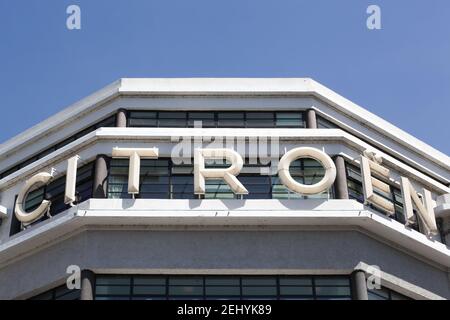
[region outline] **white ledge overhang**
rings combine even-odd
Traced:
[[[233,137],[237,138],[246,137],[265,137],[268,133],[268,129],[235,129],[231,131],[227,129],[193,128],[100,128],[41,159],[0,180],[0,190],[5,189],[18,181],[26,179],[40,169],[49,167],[72,156],[78,152],[100,141],[123,141],[150,142],[155,141],[173,143],[173,138],[190,137]],[[270,129],[270,137],[278,138],[280,142],[292,141],[299,144],[304,143],[319,143],[324,142],[341,144],[361,153],[366,150],[373,148],[362,140],[340,129]],[[450,193],[450,188],[383,152],[379,152],[383,157],[385,165],[416,180],[432,190],[442,193]]]
[[[58,215],[51,219],[30,228],[14,236],[0,246],[0,267],[1,267],[54,243],[66,239],[77,232],[89,229],[110,228],[121,230],[128,228],[163,228],[180,226],[229,228],[238,226],[242,228],[261,227],[267,229],[281,227],[286,228],[332,230],[359,230],[377,238],[426,262],[439,266],[445,270],[450,269],[450,249],[439,242],[430,240],[426,236],[382,215],[366,210],[363,205],[353,200],[207,200],[101,199],[91,199]]]

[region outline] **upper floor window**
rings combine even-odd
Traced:
[[[349,198],[356,200],[361,203],[364,203],[364,197],[362,179],[360,168],[346,162],[347,180]],[[391,217],[398,221],[405,224],[405,219],[403,207],[403,199],[401,191],[397,186],[390,185],[391,192],[387,193],[379,189],[374,186],[374,193],[388,201],[392,203],[395,209],[395,214]],[[375,206],[370,205],[371,208],[381,213],[385,214],[385,211]],[[410,226],[414,229],[418,230],[418,224]]]
[[[208,112],[202,111],[183,112],[175,111],[129,111],[129,127],[176,127],[189,128],[198,125],[205,128],[305,128],[304,113],[300,111],[290,112],[251,112],[229,111]]]
[[[65,185],[65,175],[49,183],[48,185],[40,187],[28,193],[24,205],[25,212],[31,212],[39,206],[43,200],[47,200],[51,201],[49,212],[51,216],[57,215],[71,207],[64,203]],[[93,186],[94,164],[90,163],[78,169],[77,174],[76,191],[77,203],[83,202],[91,198],[93,193]],[[19,223],[14,214],[13,218],[15,222],[11,224],[11,235],[15,234],[21,231],[23,226]],[[32,223],[32,225],[49,219],[48,215],[44,215],[42,218]]]
[[[175,199],[195,199],[194,189],[193,164],[174,164],[170,159],[161,159],[155,160],[145,159],[141,161],[140,194],[135,197],[140,198]],[[249,191],[249,195],[244,195],[242,199],[283,199],[332,198],[332,190],[313,196],[303,196],[289,190],[281,183],[277,175],[270,176],[261,174],[259,169],[262,165],[252,165],[246,164],[238,177],[241,182]],[[112,159],[110,167],[110,174],[108,182],[108,198],[130,198],[131,196],[128,192],[128,173],[129,159]],[[301,159],[291,163],[291,176],[300,183],[310,185],[318,182],[324,177],[324,169],[319,163],[311,159]],[[241,196],[236,196],[224,180],[206,180],[206,188],[205,199],[237,199]],[[225,162],[221,162],[206,160],[206,167],[230,166]]]
[[[80,131],[58,143],[53,145],[46,149],[31,157],[26,159],[12,167],[0,173],[0,180],[11,174],[42,158],[57,150],[62,148],[72,142],[94,131],[99,128],[104,127],[115,127],[116,121],[116,116],[114,115],[96,123]]]
[[[337,125],[330,121],[326,119],[319,115],[317,115],[317,128],[320,129],[334,129],[339,128]]]
[[[66,284],[62,285],[62,286],[55,288],[43,293],[33,297],[29,299],[32,300],[80,300],[81,296],[81,290],[79,289],[68,289]]]

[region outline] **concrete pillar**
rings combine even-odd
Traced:
[[[95,284],[95,275],[92,271],[88,270],[83,270],[81,273],[81,289],[80,300],[94,300]]]
[[[120,109],[117,111],[116,120],[116,127],[118,127],[122,128],[127,127],[127,111],[124,109]]]
[[[441,234],[441,238],[443,243],[448,246],[450,247],[450,217],[444,217],[442,218],[438,218],[438,227]]]
[[[107,198],[107,188],[108,170],[108,166],[109,158],[105,155],[98,155],[95,161],[94,185],[93,194],[93,198],[97,198],[102,199]]]
[[[334,162],[336,167],[337,176],[336,174],[336,179],[334,184],[335,196],[336,199],[349,199],[347,180],[347,176],[345,162],[344,158],[341,156],[337,156],[334,158]]]
[[[306,112],[306,127],[309,129],[317,129],[317,123],[316,114],[315,110],[311,109],[308,109]]]
[[[450,194],[445,194],[437,197],[436,202],[436,206],[434,209],[435,214],[437,218],[438,228],[440,232],[442,241],[448,246],[450,246]]]
[[[368,300],[367,284],[365,271],[360,270],[356,270],[351,274],[352,292],[353,300]]]

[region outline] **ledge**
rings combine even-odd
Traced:
[[[450,266],[450,249],[440,242],[430,240],[426,236],[382,215],[367,210],[359,203],[353,200],[221,200],[157,200],[139,199],[135,200],[91,199],[71,209],[16,235],[6,242],[0,245],[0,267],[53,243],[60,241],[79,231],[91,228],[151,228],[159,229],[182,227],[206,228],[210,227],[221,228],[239,227],[244,229],[258,227],[262,227],[266,230],[273,228],[290,228],[310,230],[361,230],[393,244],[411,255],[421,257],[426,262],[438,264],[447,270]]]

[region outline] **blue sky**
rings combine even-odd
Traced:
[[[450,0],[398,0],[394,1],[336,0],[136,0],[0,0],[0,72],[1,116],[0,143],[8,139],[91,93],[122,77],[311,77],[445,153],[450,154],[450,24],[448,17]],[[71,31],[66,28],[66,7],[72,4],[80,5],[82,14],[82,30]],[[379,5],[382,13],[382,30],[368,30],[366,26],[366,10],[369,4]],[[424,126],[422,121],[431,121],[432,125]]]

